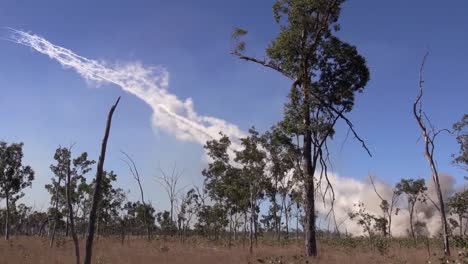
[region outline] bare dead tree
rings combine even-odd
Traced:
[[[381,201],[380,207],[384,213],[384,217],[387,219],[388,223],[388,235],[391,239],[392,235],[391,230],[392,218],[393,212],[398,201],[399,200],[399,196],[395,189],[392,189],[392,196],[390,202],[388,202],[388,200],[383,198],[383,197],[377,190],[372,174],[369,174],[369,178],[374,190],[374,191],[378,197]]]
[[[450,256],[449,234],[444,202],[439,180],[438,171],[434,160],[435,138],[443,131],[451,132],[446,129],[436,131],[434,127],[422,108],[423,84],[423,70],[427,57],[429,53],[426,53],[423,58],[419,71],[419,91],[413,106],[413,114],[421,130],[421,135],[424,140],[424,146],[425,156],[430,166],[432,173],[432,178],[434,182],[437,194],[439,206],[438,205],[441,219],[443,236],[444,252],[445,256]],[[430,125],[428,129],[426,122]]]
[[[86,243],[84,264],[91,264],[93,241],[94,240],[95,226],[96,222],[98,205],[101,199],[102,185],[102,179],[104,175],[104,164],[108,139],[109,137],[113,114],[120,100],[120,96],[115,103],[111,108],[108,114],[105,132],[104,137],[102,143],[101,150],[97,166],[96,178],[95,189],[94,189],[92,205],[89,217],[88,232]]]
[[[170,203],[170,214],[171,222],[174,222],[173,213],[174,215],[174,207],[179,194],[183,189],[178,187],[178,183],[183,171],[178,171],[177,169],[177,165],[175,162],[172,167],[172,170],[170,175],[166,173],[163,169],[159,168],[161,175],[162,176],[156,177],[156,179],[159,183],[165,190],[168,196]]]
[[[148,222],[148,216],[147,218],[148,212],[148,208],[145,201],[143,189],[141,183],[139,172],[134,161],[126,152],[122,151],[121,152],[125,157],[125,159],[121,159],[122,161],[126,163],[134,179],[137,181],[139,188],[141,196],[141,201],[144,207],[144,220],[147,231],[147,239],[151,241],[151,230],[150,225]]]
[[[72,237],[74,244],[76,260],[76,263],[79,264],[80,262],[80,256],[79,241],[76,233],[75,226],[74,217],[74,213],[71,198],[71,148],[72,150],[74,144],[72,144],[69,149],[70,156],[68,160],[67,168],[66,183],[66,194],[67,204],[69,216],[68,215],[69,220],[69,224]]]

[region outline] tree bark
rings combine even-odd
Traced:
[[[99,159],[97,166],[95,189],[93,194],[93,198],[92,205],[89,217],[88,232],[86,243],[84,264],[91,264],[92,252],[93,243],[94,237],[97,214],[98,205],[100,201],[101,197],[102,180],[104,172],[103,170],[105,158],[106,153],[107,143],[109,136],[112,121],[112,117],[115,110],[120,100],[120,96],[115,103],[111,108],[108,114],[106,127],[104,137],[102,142],[101,151]]]
[[[251,208],[250,223],[250,227],[249,242],[250,242],[249,246],[249,250],[250,254],[253,254],[253,243],[254,221],[254,213],[253,194],[253,188],[251,183],[250,188],[250,200]]]
[[[7,188],[6,193],[6,209],[5,226],[5,240],[9,240],[10,235],[9,234],[9,225],[10,215],[9,198],[9,192]]]
[[[304,221],[305,241],[306,256],[317,256],[316,232],[315,219],[315,204],[314,173],[314,169],[312,163],[312,133],[310,127],[311,123],[310,112],[309,93],[305,83],[303,83],[301,88],[303,93],[304,98],[303,115],[305,127],[306,127],[303,140],[304,142],[303,158],[304,160],[303,169],[305,181],[304,186],[305,196],[304,205],[305,217]]]

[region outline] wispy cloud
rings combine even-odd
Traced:
[[[200,115],[194,110],[194,104],[191,98],[182,100],[168,91],[169,79],[169,72],[162,67],[147,67],[140,63],[134,63],[112,66],[107,63],[99,62],[79,55],[68,49],[54,44],[39,36],[19,30],[8,28],[9,33],[6,39],[31,48],[55,60],[65,67],[73,69],[87,81],[101,83],[111,83],[117,85],[125,91],[134,95],[149,105],[153,109],[152,122],[153,128],[157,130],[161,129],[175,136],[179,140],[195,142],[203,145],[208,140],[219,138],[219,132],[221,131],[234,140],[233,149],[239,149],[236,139],[246,136],[244,132],[235,125],[218,118]]]

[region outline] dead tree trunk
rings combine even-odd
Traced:
[[[79,241],[76,233],[74,219],[74,215],[72,203],[71,198],[71,157],[68,162],[68,166],[66,182],[66,193],[67,203],[69,215],[68,215],[67,228],[67,234],[68,232],[68,225],[70,229],[70,230],[74,244],[75,249],[76,263],[80,264],[80,256]],[[71,151],[70,149],[70,153],[71,155]]]
[[[144,221],[147,231],[147,237],[148,241],[151,240],[151,230],[150,225],[148,222],[148,211],[149,209],[145,202],[143,189],[142,187],[140,178],[138,170],[134,161],[128,154],[123,151],[120,152],[128,159],[126,160],[122,159],[127,165],[135,180],[137,181],[139,188],[141,196],[141,201],[144,207]]]
[[[101,151],[99,159],[97,166],[96,178],[95,189],[94,189],[92,205],[89,217],[88,232],[86,243],[84,264],[91,264],[92,252],[93,243],[94,237],[97,214],[98,205],[100,201],[101,197],[102,180],[104,172],[103,171],[104,164],[108,139],[110,131],[112,119],[113,114],[120,100],[120,96],[115,103],[111,108],[108,114],[106,127],[104,137],[102,142]]]
[[[422,75],[424,66],[428,53],[426,53],[421,64],[419,74],[419,92],[413,105],[413,113],[416,120],[421,130],[422,138],[424,139],[425,147],[425,156],[430,166],[432,174],[432,178],[434,182],[436,189],[442,226],[442,230],[444,249],[444,253],[446,256],[450,256],[450,250],[447,219],[446,218],[445,206],[441,189],[440,185],[438,171],[434,159],[434,147],[435,149],[434,141],[437,135],[444,130],[435,131],[435,130],[430,121],[423,111],[422,108],[423,84],[423,77]],[[424,119],[426,119],[431,127],[430,131],[426,126]]]

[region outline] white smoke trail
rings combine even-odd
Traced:
[[[9,28],[10,35],[5,39],[31,48],[54,59],[66,68],[71,68],[77,71],[85,80],[100,83],[112,83],[119,86],[125,91],[134,95],[149,105],[153,109],[152,122],[154,129],[162,129],[175,135],[178,140],[195,142],[204,145],[207,140],[218,139],[220,130],[233,141],[232,149],[240,149],[236,140],[246,135],[235,125],[214,117],[198,115],[194,110],[192,98],[181,100],[167,91],[169,80],[169,74],[163,67],[145,67],[140,63],[133,63],[122,66],[109,66],[103,63],[80,56],[68,49],[53,44],[42,37],[22,31]]]

